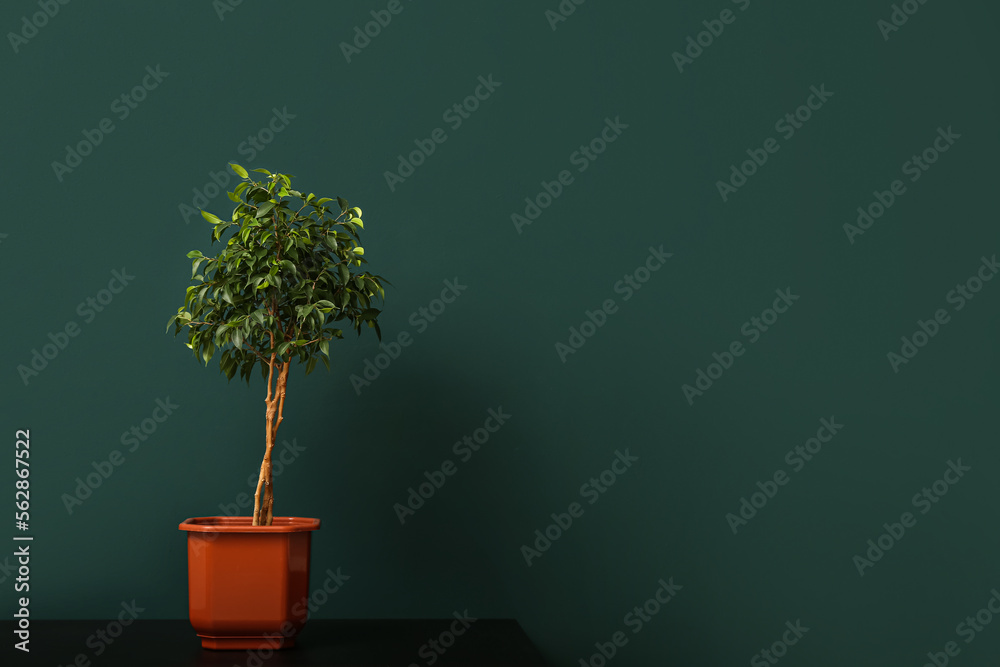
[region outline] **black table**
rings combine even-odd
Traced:
[[[275,651],[215,651],[201,648],[200,641],[187,620],[139,620],[122,629],[121,634],[107,643],[96,633],[109,627],[108,620],[32,621],[30,627],[30,655],[15,649],[14,623],[4,622],[4,667],[43,665],[47,667],[78,667],[153,666],[157,667],[214,666],[236,667],[333,666],[337,665],[423,667],[432,664],[436,666],[472,666],[495,667],[511,665],[543,666],[547,664],[516,621],[512,619],[481,619],[476,621],[448,647],[430,645],[448,631],[453,619],[385,620],[309,620],[298,637],[296,647]],[[445,634],[444,641],[449,642],[453,637]]]

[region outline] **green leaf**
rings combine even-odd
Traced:
[[[276,204],[272,201],[266,201],[259,207],[255,217],[259,219],[265,216],[273,210]]]
[[[221,219],[214,215],[203,210],[202,209],[201,214],[208,222],[218,225],[224,222]]]
[[[185,255],[189,258],[194,258],[203,257],[203,255],[201,251],[197,250],[193,250]]]
[[[248,172],[241,166],[237,164],[231,163],[230,162],[230,166],[234,172],[243,178],[248,178]]]
[[[328,198],[324,197],[319,199],[315,202],[315,204],[320,205],[333,200],[332,198]]]
[[[227,191],[227,194],[228,198],[234,202],[239,203],[241,202],[241,200],[237,195],[232,192]]]
[[[350,279],[350,273],[347,266],[345,264],[341,264],[338,266],[338,270],[342,283],[346,284]]]
[[[329,339],[324,339],[319,342],[320,352],[327,357],[329,357]]]
[[[268,170],[261,168],[257,169],[253,169],[252,171],[266,174],[270,176],[272,174]]]
[[[361,218],[362,216],[362,210],[358,207],[354,207],[350,209],[355,218]]]
[[[364,255],[364,248],[359,246],[354,248],[353,247],[352,252],[353,252],[357,255]]]
[[[349,207],[348,201],[338,196],[337,200],[342,212],[346,212]]]
[[[360,218],[356,218],[351,221],[356,225],[356,226],[362,229],[364,229],[363,220]]]

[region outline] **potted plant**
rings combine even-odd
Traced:
[[[255,365],[267,381],[265,443],[251,517],[200,517],[187,519],[178,526],[188,534],[190,620],[206,648],[239,648],[290,647],[306,619],[311,531],[319,528],[319,519],[275,516],[271,454],[281,422],[292,361],[304,364],[307,376],[321,360],[329,371],[329,341],[342,338],[347,324],[360,334],[366,324],[382,339],[373,302],[385,299],[382,277],[357,269],[367,262],[358,232],[364,228],[361,210],[341,198],[321,198],[292,189],[291,176],[255,169],[266,176],[258,183],[241,165],[229,165],[242,180],[228,196],[236,205],[228,221],[202,210],[203,217],[212,225],[212,243],[229,234],[225,247],[213,258],[191,250],[193,285],[188,287],[184,303],[168,321],[167,332],[174,325],[174,336],[188,326],[186,345],[206,367],[217,350],[221,350],[220,370],[230,382],[237,372],[249,383]]]

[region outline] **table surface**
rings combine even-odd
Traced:
[[[517,622],[512,619],[480,619],[475,622],[442,653],[435,652],[428,643],[446,632],[454,619],[378,620],[309,620],[299,635],[295,647],[272,652],[269,657],[266,651],[215,651],[201,648],[200,640],[187,620],[146,620],[138,619],[109,644],[98,639],[97,631],[108,628],[108,620],[46,620],[30,621],[30,654],[14,649],[14,623],[5,621],[3,635],[7,644],[2,662],[5,667],[44,665],[48,667],[113,667],[118,665],[167,667],[200,666],[250,667],[319,666],[329,665],[422,667],[433,664],[437,667],[468,666],[496,667],[511,665],[543,666],[547,664]]]

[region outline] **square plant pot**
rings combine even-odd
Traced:
[[[274,517],[271,526],[252,526],[252,517],[201,517],[185,519],[178,527],[187,532],[190,622],[201,639],[203,648],[228,649],[286,648],[294,645],[296,636],[307,619],[311,535],[320,525],[319,519],[295,517]]]

